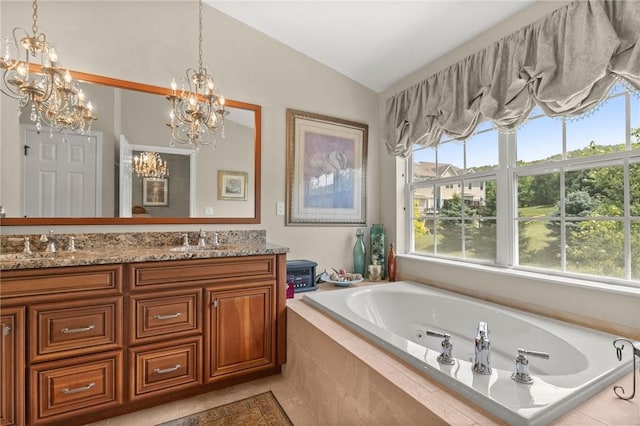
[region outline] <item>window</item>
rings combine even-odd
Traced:
[[[513,134],[501,134],[485,122],[471,138],[464,141],[442,140],[436,148],[414,147],[408,166],[413,169],[414,179],[407,184],[414,203],[410,231],[413,253],[507,266],[523,269],[631,285],[640,281],[640,100],[638,95],[616,86],[598,108],[587,115],[573,120],[546,117],[537,107],[525,124]]]
[[[498,152],[498,134],[490,127],[478,132],[474,137],[463,142],[444,140],[437,149],[415,147],[413,153],[413,181],[410,185],[414,202],[413,219],[414,251],[442,256],[486,260],[495,260],[496,250],[496,228],[495,193]],[[428,199],[427,209],[421,209],[419,200]]]

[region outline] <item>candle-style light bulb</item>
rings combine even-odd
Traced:
[[[72,79],[71,75],[68,69],[67,69],[64,76],[65,83],[71,83]]]
[[[175,94],[177,87],[177,83],[175,79],[176,78],[172,78],[171,84],[172,94],[176,95]]]

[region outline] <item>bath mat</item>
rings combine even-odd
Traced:
[[[250,397],[178,419],[163,423],[157,426],[207,426],[211,425],[238,426],[294,426],[271,391]]]

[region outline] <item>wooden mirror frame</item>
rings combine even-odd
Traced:
[[[32,218],[2,218],[2,224],[6,226],[70,225],[127,225],[150,224],[255,224],[260,223],[261,187],[261,106],[233,100],[227,98],[224,103],[228,107],[234,107],[253,111],[255,115],[254,166],[254,217],[221,217],[215,218],[203,217],[175,218],[165,217],[130,217],[126,218],[114,217],[72,217],[56,218],[52,217]],[[111,87],[125,89],[164,96],[171,94],[171,90],[167,88],[111,78],[77,71],[70,71],[73,78],[82,82],[89,82]]]

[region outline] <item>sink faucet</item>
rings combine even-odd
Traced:
[[[492,373],[491,364],[491,360],[490,341],[488,337],[489,333],[488,324],[485,322],[479,322],[477,330],[477,334],[475,340],[475,360],[472,368],[475,373],[489,375]]]
[[[23,252],[25,255],[29,255],[32,254],[31,246],[29,237],[24,237],[23,240],[24,243]]]
[[[206,232],[202,229],[201,228],[199,234],[198,247],[202,248],[206,246]]]
[[[43,242],[47,243],[46,250],[46,252],[55,253],[56,251],[56,244],[55,246],[56,241],[54,239],[54,231],[50,230],[49,234],[42,234],[40,237],[40,241]]]

